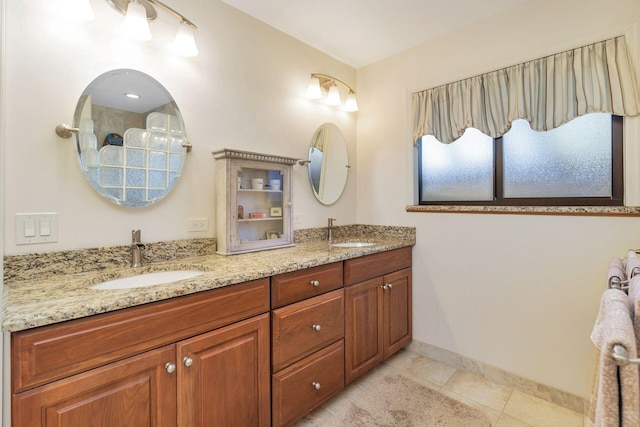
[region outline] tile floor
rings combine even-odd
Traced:
[[[497,384],[477,375],[461,370],[407,350],[402,350],[371,372],[351,384],[338,395],[296,424],[296,427],[338,427],[332,419],[332,414],[335,409],[349,402],[350,391],[357,387],[366,387],[367,382],[374,381],[390,370],[410,378],[480,410],[487,415],[494,427],[584,427],[586,419],[583,415],[524,393],[509,387]]]

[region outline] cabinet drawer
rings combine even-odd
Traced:
[[[344,341],[341,340],[326,348],[272,376],[273,414],[273,426],[290,425],[297,420],[344,388]]]
[[[272,299],[272,308],[276,308],[293,303],[337,289],[343,286],[343,266],[342,262],[338,262],[330,264],[279,275],[272,277],[272,287],[271,291]]]
[[[344,337],[344,305],[343,288],[335,291],[296,303],[273,311],[272,324],[272,359],[273,373]]]
[[[269,279],[261,279],[255,281],[113,312],[23,331],[12,334],[12,384],[14,393],[99,366],[157,347],[269,311]]]
[[[351,285],[368,279],[386,274],[401,269],[411,267],[412,263],[412,247],[402,248],[344,261],[344,286]]]

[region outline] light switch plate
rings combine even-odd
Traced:
[[[16,214],[16,245],[22,245],[58,242],[58,214],[53,212],[47,213],[24,213]]]
[[[188,219],[188,224],[187,224],[189,232],[193,232],[208,231],[209,227],[209,223],[208,218],[191,218],[193,219]]]

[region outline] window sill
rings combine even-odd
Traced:
[[[406,212],[446,213],[487,214],[556,215],[581,216],[640,216],[640,207],[614,206],[472,206],[450,205],[407,205]]]

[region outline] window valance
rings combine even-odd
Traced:
[[[423,135],[433,135],[441,142],[450,143],[459,138],[468,127],[473,127],[494,138],[499,137],[508,131],[513,120],[520,118],[528,120],[533,130],[544,131],[555,128],[581,115],[596,112],[604,112],[625,116],[640,115],[640,98],[634,70],[624,37],[615,38],[567,51],[419,92],[413,94],[413,138],[416,145]]]

